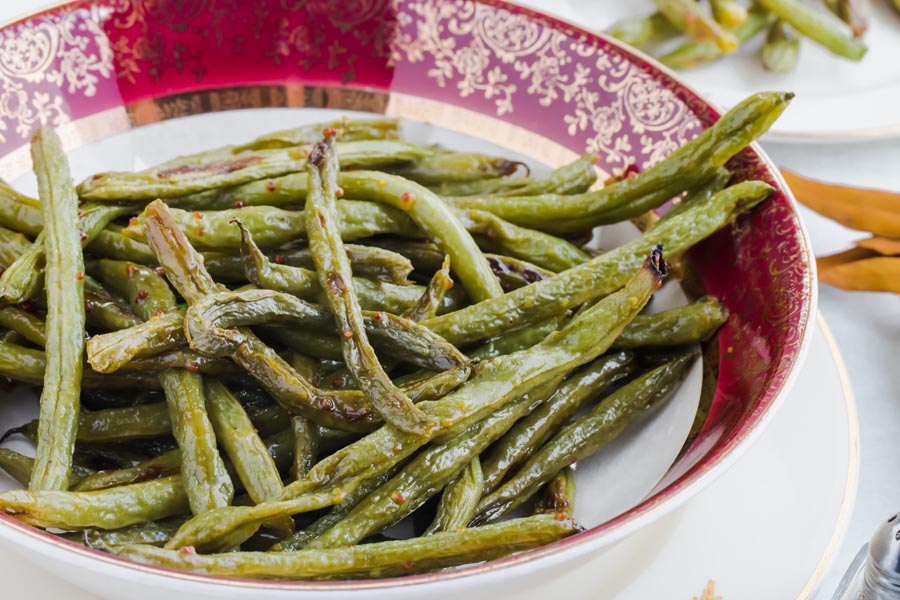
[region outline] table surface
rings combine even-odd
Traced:
[[[860,429],[861,461],[858,496],[847,535],[831,569],[822,582],[817,598],[824,600],[830,597],[838,581],[860,546],[867,541],[878,524],[900,507],[900,478],[892,477],[900,449],[900,371],[894,362],[900,346],[900,303],[894,295],[870,293],[850,293],[824,286],[820,290],[819,307],[831,328],[845,360],[858,405]],[[784,144],[763,140],[763,146],[776,163],[805,175],[836,182],[900,191],[900,139],[847,143]],[[865,236],[828,221],[806,210],[801,209],[815,252],[820,255],[846,249],[852,241]],[[0,4],[0,22],[49,4],[41,0],[6,0]]]

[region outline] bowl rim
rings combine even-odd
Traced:
[[[364,579],[340,581],[279,581],[204,574],[139,563],[65,540],[0,512],[0,536],[13,540],[20,534],[41,544],[31,546],[37,551],[48,553],[53,549],[68,552],[115,567],[122,567],[148,575],[208,585],[267,591],[361,591],[409,587],[460,581],[477,575],[529,565],[535,566],[535,560],[544,559],[537,568],[544,569],[590,551],[611,545],[677,509],[724,473],[750,449],[770,422],[790,392],[812,343],[818,304],[816,266],[808,233],[799,213],[797,201],[774,162],[764,151],[757,141],[748,146],[761,166],[767,169],[796,219],[795,223],[800,252],[807,260],[804,312],[798,322],[799,340],[796,353],[787,373],[769,402],[751,417],[753,421],[720,453],[694,474],[692,468],[668,485],[608,522],[550,544],[494,560],[438,572],[383,579]],[[521,14],[555,29],[601,40],[632,60],[641,61],[667,78],[679,89],[688,92],[718,120],[723,111],[672,70],[639,49],[627,45],[603,32],[591,31],[569,20],[508,0],[467,0],[473,3]],[[84,0],[60,0],[34,11],[28,11],[0,23],[0,30],[79,4]]]

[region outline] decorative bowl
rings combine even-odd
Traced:
[[[321,109],[378,113],[407,119],[413,130],[439,131],[440,142],[512,153],[553,168],[589,150],[602,157],[598,169],[608,175],[630,166],[645,170],[704,129],[720,114],[674,75],[636,51],[562,21],[498,0],[88,0],[65,3],[1,27],[0,39],[0,175],[28,188],[30,164],[27,142],[37,126],[56,126],[72,157],[75,175],[122,166],[97,164],[94,147],[136,169],[151,161],[209,146],[212,139],[258,121],[280,129],[295,114],[326,116]],[[381,581],[323,582],[271,582],[209,577],[136,564],[60,539],[0,514],[0,543],[15,545],[60,576],[107,597],[155,598],[172,591],[196,598],[356,597],[383,589],[396,598],[433,597],[461,593],[480,598],[528,590],[528,582],[557,574],[671,512],[733,465],[766,426],[789,391],[810,340],[816,297],[814,262],[790,192],[767,157],[755,144],[729,164],[741,176],[765,179],[779,190],[767,203],[695,248],[691,254],[706,290],[724,301],[732,315],[719,334],[719,383],[702,430],[692,444],[634,500],[564,541],[498,560],[436,573]],[[13,417],[0,411],[0,426]]]

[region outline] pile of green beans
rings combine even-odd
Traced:
[[[766,130],[790,102],[791,94],[765,93],[747,99],[706,132],[646,173],[596,189],[595,156],[587,155],[544,176],[533,176],[515,160],[406,143],[393,119],[346,120],[279,131],[239,145],[183,156],[138,173],[99,173],[75,186],[55,132],[42,128],[32,144],[39,201],[0,184],[0,375],[40,389],[40,417],[4,434],[24,436],[36,446],[34,458],[0,447],[0,468],[27,488],[0,493],[1,512],[79,543],[141,562],[200,572],[247,577],[306,579],[393,577],[488,560],[555,541],[577,532],[575,460],[587,457],[678,388],[701,342],[708,342],[729,317],[723,304],[711,296],[650,315],[641,312],[670,271],[662,252],[680,254],[764,201],[772,189],[760,180],[729,184],[725,163]],[[560,235],[640,216],[684,192],[689,197],[633,242],[599,255]],[[412,539],[384,541],[384,531],[409,516],[422,525]],[[710,20],[696,24],[728,45],[731,37]],[[533,505],[533,515],[493,522],[522,504]]]
[[[655,54],[662,63],[674,69],[688,69],[709,63],[733,52],[757,36],[764,38],[759,57],[763,67],[774,72],[791,72],[798,63],[801,36],[809,39],[842,58],[859,62],[868,50],[862,39],[868,27],[869,4],[858,0],[822,0],[822,7],[818,9],[801,0],[758,0],[748,9],[737,0],[709,0],[708,7],[694,0],[655,0],[657,11],[651,15],[627,19],[610,26],[608,33],[624,42]]]

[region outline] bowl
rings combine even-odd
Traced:
[[[378,113],[403,118],[413,139],[439,141],[453,147],[505,153],[545,167],[557,167],[587,150],[599,154],[602,175],[651,166],[714,122],[720,113],[674,75],[639,52],[565,22],[514,5],[492,0],[258,0],[244,3],[233,0],[96,0],[65,3],[0,28],[0,175],[24,188],[32,187],[27,141],[39,125],[55,125],[69,151],[75,176],[115,168],[140,168],[173,156],[215,145],[217,140],[251,138],[257,127],[278,128],[341,114]],[[0,514],[0,539],[76,584],[105,597],[156,598],[175,591],[196,598],[356,598],[383,590],[398,598],[441,597],[461,593],[478,598],[528,591],[529,583],[558,574],[673,511],[728,469],[757,438],[788,393],[809,343],[817,293],[810,247],[788,189],[762,151],[754,144],[729,163],[739,177],[765,179],[778,190],[768,202],[695,248],[691,254],[705,289],[725,302],[732,315],[719,334],[719,381],[702,430],[685,452],[678,451],[696,408],[696,386],[684,392],[693,402],[671,402],[622,444],[637,459],[650,456],[641,476],[613,486],[605,485],[618,466],[595,461],[578,475],[591,476],[596,500],[580,518],[589,528],[558,543],[498,560],[431,574],[376,581],[324,582],[273,582],[210,577],[139,565],[65,541]],[[6,409],[0,415],[0,426],[20,424],[22,415]]]

